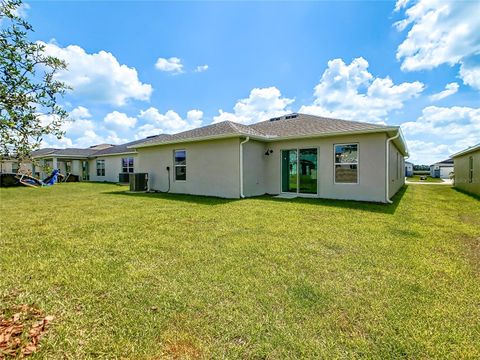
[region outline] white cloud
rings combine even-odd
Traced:
[[[412,139],[407,143],[415,145],[410,150],[411,154],[417,158],[428,159],[435,157],[435,161],[447,158],[450,154],[477,143],[480,138],[480,108],[462,107],[459,106],[447,107],[430,106],[423,109],[422,114],[416,121],[406,122],[401,125],[406,137]],[[435,140],[429,140],[433,145],[429,146],[427,150],[420,147],[421,143],[426,143],[426,138]],[[432,154],[428,155],[429,150]]]
[[[152,90],[152,85],[142,83],[139,79],[136,69],[120,64],[112,54],[103,50],[97,53],[89,54],[82,48],[76,45],[72,45],[62,48],[53,43],[41,43],[45,45],[47,54],[65,60],[68,65],[68,71],[61,71],[58,75],[58,79],[65,82],[73,88],[72,95],[80,97],[84,100],[88,100],[122,106],[130,99],[141,100],[149,100]]]
[[[42,147],[53,147],[57,148],[72,147],[88,147],[93,145],[102,143],[117,144],[125,143],[129,140],[125,137],[120,137],[115,130],[105,127],[103,123],[96,122],[90,119],[92,116],[89,110],[81,105],[70,111],[70,120],[63,123],[61,129],[66,133],[60,140],[53,136],[45,136],[42,142]],[[46,116],[42,118],[42,123],[47,123],[51,121],[51,116]],[[121,119],[125,114],[117,113],[121,116],[108,114],[106,117],[112,118],[116,116]]]
[[[437,101],[447,97],[456,93],[457,93],[459,86],[457,83],[453,82],[446,85],[444,90],[438,93],[431,95],[430,98],[431,101]]]
[[[468,85],[477,90],[480,90],[480,63],[476,65],[469,62],[463,62],[460,68],[460,73],[459,71],[460,76],[463,80],[464,84]]]
[[[275,87],[270,87],[266,88],[254,88],[250,93],[249,97],[238,101],[235,105],[233,113],[225,112],[223,110],[219,110],[219,115],[214,117],[214,123],[228,120],[244,124],[249,124],[265,120],[274,117],[281,116],[292,111],[288,107],[295,100],[283,97],[282,98],[281,92]]]
[[[204,72],[208,70],[209,66],[206,64],[204,65],[199,65],[195,68],[194,72]]]
[[[395,10],[396,12],[400,10],[406,6],[407,6],[407,5],[409,1],[410,0],[397,0],[395,7]]]
[[[165,58],[158,58],[156,63],[155,66],[158,70],[165,72],[170,72],[178,74],[183,72],[183,64],[181,63],[181,59],[176,57],[171,57],[167,59]]]
[[[21,3],[13,12],[14,15],[21,18],[26,18],[27,16],[27,12],[30,8],[30,5],[27,3]]]
[[[134,127],[137,121],[137,119],[133,117],[128,117],[125,113],[117,112],[119,111],[114,111],[104,116],[104,121],[107,127],[111,127],[115,129],[127,130]]]
[[[91,118],[91,115],[88,109],[82,106],[79,106],[70,111],[69,116],[72,120],[73,119]]]
[[[464,71],[459,73],[465,84],[480,89],[478,82],[469,71],[465,64],[475,60],[477,71],[480,63],[472,58],[480,53],[480,7],[477,1],[431,0],[419,0],[406,9],[405,13],[406,18],[394,24],[400,32],[411,25],[405,40],[400,44],[397,50],[397,59],[402,60],[401,68],[405,71],[412,71],[428,69],[432,69],[442,64],[448,64],[452,66],[460,63]],[[395,9],[402,7],[399,0]]]
[[[335,59],[328,62],[328,67],[323,74],[319,83],[315,88],[314,94],[315,99],[312,105],[301,106],[300,112],[329,117],[336,117],[353,120],[383,123],[389,112],[402,108],[405,101],[417,97],[424,89],[424,84],[418,81],[410,83],[406,82],[397,85],[388,77],[384,78],[376,77],[368,71],[369,63],[362,57],[354,59],[348,66],[342,59]]]
[[[408,161],[418,165],[430,165],[436,162],[444,160],[448,158],[451,153],[453,153],[450,146],[446,144],[441,144],[434,142],[430,141],[414,140],[407,140],[407,145],[409,149],[410,155]]]
[[[175,133],[195,128],[201,126],[202,122],[203,112],[199,110],[192,110],[188,111],[185,120],[179,114],[172,110],[168,110],[165,114],[160,113],[158,109],[151,107],[144,111],[142,110],[138,116],[141,119],[146,121],[146,123],[138,128],[137,134],[137,138],[164,133]]]

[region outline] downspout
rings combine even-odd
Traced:
[[[244,194],[243,181],[243,144],[247,143],[250,139],[250,138],[248,135],[245,140],[240,143],[240,198],[245,198]]]
[[[386,192],[385,197],[387,203],[391,204],[394,203],[390,200],[389,195],[389,148],[390,142],[399,137],[400,135],[400,131],[397,131],[397,133],[394,137],[387,138],[386,143]]]

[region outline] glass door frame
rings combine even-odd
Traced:
[[[319,147],[315,146],[303,146],[301,147],[281,148],[280,151],[280,194],[294,194],[304,196],[318,196],[319,192],[319,182],[318,184],[319,179],[318,175],[319,171]],[[316,193],[304,193],[300,192],[300,151],[309,149],[316,149],[317,153],[316,158],[317,156],[316,176],[317,174],[316,180],[317,182]],[[283,190],[283,151],[291,151],[296,150],[297,164],[297,175],[296,192],[284,191]]]

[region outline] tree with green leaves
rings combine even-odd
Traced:
[[[60,139],[64,135],[61,126],[68,117],[68,113],[58,104],[59,97],[63,96],[69,87],[64,83],[56,79],[56,73],[66,69],[66,62],[46,54],[44,45],[28,39],[28,34],[34,31],[32,26],[19,15],[22,4],[21,0],[0,0],[0,145],[1,157],[15,158],[21,161],[29,159],[32,151],[38,149],[42,140],[45,135],[53,135]]]

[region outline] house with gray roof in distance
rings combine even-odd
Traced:
[[[430,176],[434,178],[449,179],[454,170],[454,163],[453,159],[448,159],[441,161],[431,165],[430,168]]]
[[[75,176],[80,181],[123,182],[128,182],[129,174],[134,172],[137,155],[135,149],[129,147],[141,142],[152,139],[169,136],[170,135],[157,135],[146,138],[119,145],[105,144],[100,144],[85,148],[43,148],[33,151],[31,155],[33,161],[28,161],[18,165],[18,160],[12,159],[2,159],[0,169],[0,173],[16,173],[18,172],[30,174],[40,179],[46,178],[53,169],[58,169],[62,175],[70,174]]]
[[[409,154],[399,127],[342,120],[295,113],[248,125],[226,121],[175,134],[146,140],[127,147],[136,150],[138,162],[135,171],[149,174],[149,190],[187,194],[216,196],[228,198],[241,198],[269,194],[290,197],[298,196],[380,202],[388,202],[404,183],[405,167],[404,157]]]
[[[128,182],[129,174],[134,172],[137,155],[135,149],[129,147],[146,140],[155,138],[158,136],[153,136],[149,138],[138,140],[119,145],[105,144],[94,145],[88,148],[68,148],[64,149],[46,148],[37,150],[32,153],[32,157],[34,160],[33,173],[40,178],[44,178],[50,174],[45,169],[59,169],[62,174],[72,174],[79,177],[79,181],[121,182]]]
[[[405,176],[408,177],[412,177],[413,175],[413,168],[414,164],[410,162],[406,161],[405,162]]]

